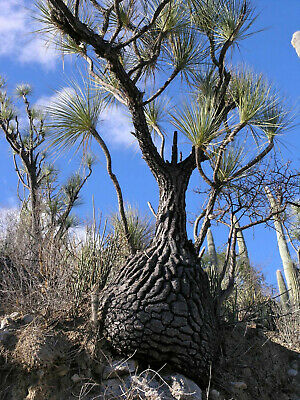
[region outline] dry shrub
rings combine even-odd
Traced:
[[[87,227],[86,239],[81,241],[70,233],[65,235],[63,239],[55,241],[51,233],[42,236],[37,253],[30,234],[30,225],[26,219],[15,213],[6,216],[6,220],[1,222],[4,227],[0,241],[0,300],[1,308],[0,312],[7,313],[18,310],[22,313],[41,313],[49,318],[76,314],[80,309],[80,305],[86,302],[94,285],[103,287],[110,272],[118,258],[118,249],[106,238]]]
[[[31,324],[21,331],[14,353],[14,357],[17,362],[30,370],[42,367],[44,368],[48,368],[67,361],[69,356],[70,345],[65,336],[60,333],[44,327],[39,324]]]
[[[30,215],[16,212],[6,216],[0,223],[0,229],[2,224],[2,231],[0,239],[0,303],[2,308],[1,313],[9,313],[17,310],[23,313],[41,313],[48,318],[61,316],[76,315],[83,304],[85,313],[89,312],[86,306],[90,304],[90,293],[95,290],[101,290],[108,280],[112,279],[127,256],[124,242],[116,226],[120,227],[112,222],[111,228],[101,228],[101,221],[97,224],[94,217],[93,221],[85,227],[84,239],[79,239],[69,231],[59,240],[54,240],[55,234],[55,229],[48,229],[42,233],[38,248],[31,236]],[[131,220],[132,235],[141,248],[147,244],[152,227],[147,225],[148,221],[138,218],[136,211]]]
[[[261,271],[250,265],[248,270],[238,274],[236,278],[235,285],[231,294],[223,305],[222,312],[223,318],[228,322],[232,324],[243,322],[254,322],[268,329],[274,329],[273,312],[272,288],[267,284]]]
[[[287,310],[283,309],[283,307],[276,303],[273,307],[273,311],[276,329],[277,341],[281,343],[287,347],[296,351],[300,352],[300,309],[297,307],[291,307]]]
[[[53,243],[50,237],[43,237],[39,246],[38,255],[31,239],[29,225],[27,219],[16,215],[8,215],[6,219],[6,228],[2,236],[0,243],[0,295],[2,312],[9,312],[15,310],[19,310],[24,313],[29,312],[40,312],[47,313],[55,311],[69,312],[72,308],[72,294],[71,287],[72,273],[75,267],[74,257],[70,251],[67,242]]]

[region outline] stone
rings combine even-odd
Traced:
[[[298,373],[299,372],[295,369],[291,368],[287,371],[288,376],[292,377],[296,377]]]
[[[137,399],[154,400],[173,400],[174,398],[171,393],[170,388],[165,383],[161,381],[159,376],[151,371],[144,371],[143,373],[137,376],[135,375],[131,377],[131,382],[130,387],[131,391],[130,394],[138,396]]]
[[[134,374],[137,368],[137,365],[135,361],[131,359],[127,360],[122,359],[124,360],[117,360],[113,361],[111,365],[107,366],[104,368],[102,378],[105,380],[111,378],[115,378],[126,375]]]
[[[173,397],[177,400],[202,400],[202,392],[198,385],[194,382],[188,378],[187,379],[184,375],[177,373],[169,375],[163,375],[163,377],[169,385],[171,389],[170,390]]]
[[[103,394],[105,399],[114,398],[118,398],[118,396],[120,397],[129,390],[130,386],[130,382],[128,380],[128,376],[125,380],[121,381],[120,379],[116,378],[109,379],[102,382],[101,391]]]
[[[31,314],[26,314],[24,317],[23,315],[22,322],[27,325],[28,324],[32,322],[34,318]]]
[[[13,320],[15,320],[19,318],[20,314],[19,312],[13,312],[13,313],[9,315],[9,319],[10,318]]]
[[[247,384],[245,382],[239,381],[241,382],[231,382],[231,384],[233,388],[233,389],[238,390],[246,390],[247,388]]]
[[[74,374],[71,378],[71,380],[75,383],[77,383],[81,381],[82,379],[78,374]]]
[[[293,35],[291,42],[292,46],[294,47],[296,51],[298,56],[300,57],[300,31],[296,31]]]
[[[13,322],[11,318],[7,316],[5,316],[1,321],[0,328],[1,330],[6,328]]]

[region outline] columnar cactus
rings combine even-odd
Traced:
[[[241,233],[243,232],[238,230],[237,235],[237,242],[240,261],[240,268],[243,272],[248,271],[249,271],[250,267],[250,262],[247,248],[243,233]],[[236,228],[240,228],[239,223],[235,215],[234,216],[233,218]]]
[[[279,290],[280,298],[281,303],[284,308],[287,308],[289,304],[289,297],[286,285],[282,274],[280,270],[277,270],[276,273],[278,286]]]
[[[290,304],[297,306],[300,306],[300,285],[299,278],[297,273],[297,269],[291,257],[288,245],[284,231],[280,216],[279,214],[275,214],[273,217],[274,224],[276,232],[278,245],[279,250],[282,261],[287,287]],[[271,206],[271,209],[275,211],[278,207],[276,201],[269,188],[266,188],[266,193]]]
[[[216,274],[218,271],[218,258],[217,254],[213,237],[210,227],[207,232],[207,235],[206,240],[207,238],[208,253],[210,260],[211,264],[211,268]]]

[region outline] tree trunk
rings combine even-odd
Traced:
[[[142,359],[160,365],[167,363],[203,385],[207,383],[210,362],[214,362],[218,351],[217,326],[214,303],[209,291],[209,284],[206,273],[202,269],[193,245],[187,238],[186,228],[185,195],[192,168],[185,172],[181,166],[168,164],[169,172],[159,181],[160,197],[159,208],[157,214],[156,235],[150,247],[127,261],[114,280],[100,296],[101,326],[102,332],[115,350],[124,355]]]

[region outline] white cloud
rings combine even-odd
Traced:
[[[53,68],[55,64],[56,54],[53,49],[48,48],[48,50],[43,40],[32,33],[33,28],[30,19],[29,11],[25,8],[25,4],[24,0],[0,0],[0,8],[1,12],[0,17],[0,55],[12,57],[24,63],[37,63],[41,64],[48,69]]]
[[[298,31],[293,34],[292,40],[291,42],[297,53],[300,58],[300,31]]]
[[[82,226],[77,226],[69,229],[69,233],[71,238],[75,240],[79,245],[79,243],[83,244],[86,242],[87,236],[87,231],[86,227]]]
[[[114,144],[127,147],[131,145],[136,145],[136,141],[134,137],[131,133],[134,129],[129,116],[125,111],[123,107],[119,106],[115,106],[105,110],[105,112],[101,115],[101,119],[99,127],[99,130],[108,141]]]
[[[106,109],[100,116],[98,128],[99,132],[107,142],[113,145],[126,147],[133,146],[136,150],[137,146],[136,140],[131,133],[134,129],[128,114],[122,106],[113,106],[113,107]],[[39,108],[43,108],[51,106],[59,96],[61,94],[65,92],[74,92],[74,89],[66,86],[58,92],[51,96],[44,96],[38,99],[35,105]]]
[[[19,218],[19,214],[20,210],[16,207],[0,207],[0,238],[5,236],[7,230],[11,225],[16,223],[17,222]]]
[[[61,94],[68,93],[75,93],[74,89],[66,86],[67,87],[64,87],[60,90],[54,93],[53,95],[49,96],[43,96],[38,99],[35,104],[35,107],[39,108],[43,108],[42,109],[50,106],[54,104]]]

